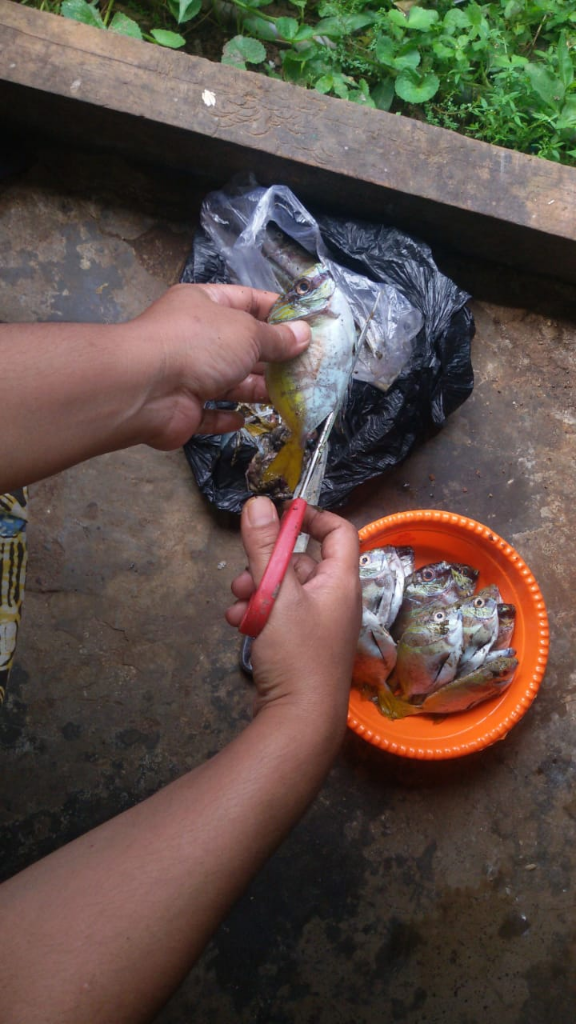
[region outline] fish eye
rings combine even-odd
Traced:
[[[303,296],[309,293],[312,287],[311,282],[305,279],[301,279],[295,284],[294,289],[298,296]]]
[[[426,568],[422,570],[422,579],[427,582],[434,580],[434,571],[431,569],[426,569]]]
[[[477,608],[483,608],[485,604],[485,600],[481,597],[477,597],[474,601],[474,607]]]
[[[446,617],[445,613],[441,610],[437,610],[433,615],[433,621],[437,623],[441,623],[441,622],[445,621]]]
[[[360,566],[365,566],[369,564],[370,562],[370,556],[367,554],[362,554],[359,561]]]

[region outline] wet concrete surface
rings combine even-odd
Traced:
[[[344,513],[359,527],[390,512],[424,507],[453,510],[486,523],[513,545],[530,567],[543,591],[550,617],[552,653],[538,700],[503,743],[456,762],[412,762],[382,753],[350,732],[323,790],[310,810],[219,929],[198,965],[159,1017],[159,1024],[367,1024],[396,1021],[408,1024],[517,1024],[573,1024],[576,987],[574,892],[576,865],[574,561],[574,385],[576,306],[570,289],[513,275],[498,267],[464,265],[442,254],[445,268],[472,293],[477,332],[472,348],[476,382],[473,395],[438,433],[386,477],[357,489]],[[199,495],[184,456],[137,448],[97,459],[31,488],[28,584],[16,665],[0,721],[3,766],[0,830],[4,877],[151,793],[213,754],[241,730],[250,718],[251,687],[238,669],[239,640],[222,619],[232,578],[245,565],[235,521],[213,512]],[[0,184],[0,320],[114,320],[133,316],[176,279],[190,247],[201,191],[177,192],[149,172],[75,154],[46,153]]]

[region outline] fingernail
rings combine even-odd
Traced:
[[[289,326],[297,342],[299,347],[304,347],[310,342],[311,336],[310,326],[304,320],[297,320],[290,323]]]
[[[254,526],[260,526],[268,524],[276,519],[275,508],[271,500],[265,497],[256,497],[249,500],[246,507],[246,513],[249,525]]]

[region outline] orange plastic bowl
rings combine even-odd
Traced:
[[[549,648],[548,618],[542,594],[530,570],[511,546],[487,527],[464,516],[438,510],[418,510],[391,515],[369,524],[359,531],[361,552],[385,545],[411,545],[415,552],[416,568],[442,559],[470,564],[480,570],[477,589],[492,583],[497,584],[504,600],[516,606],[516,622],[512,643],[517,653],[519,664],[510,687],[501,697],[491,699],[469,710],[438,718],[423,715],[392,721],[383,716],[372,702],[363,697],[358,689],[352,688],[349,703],[348,726],[366,741],[391,753],[408,758],[431,760],[454,758],[479,751],[504,738],[525,713],[537,695],[545,671]]]

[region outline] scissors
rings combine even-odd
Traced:
[[[328,439],[340,410],[342,402],[340,402],[327,417],[319,439],[298,491],[298,496],[294,498],[282,517],[279,533],[271,556],[260,583],[250,599],[248,607],[238,628],[244,636],[255,639],[266,625],[279,592],[299,536],[311,493],[318,492],[322,477],[318,480],[318,469],[322,458],[327,449]],[[356,344],[356,352],[359,353],[380,297],[379,290],[370,313],[366,319]]]

